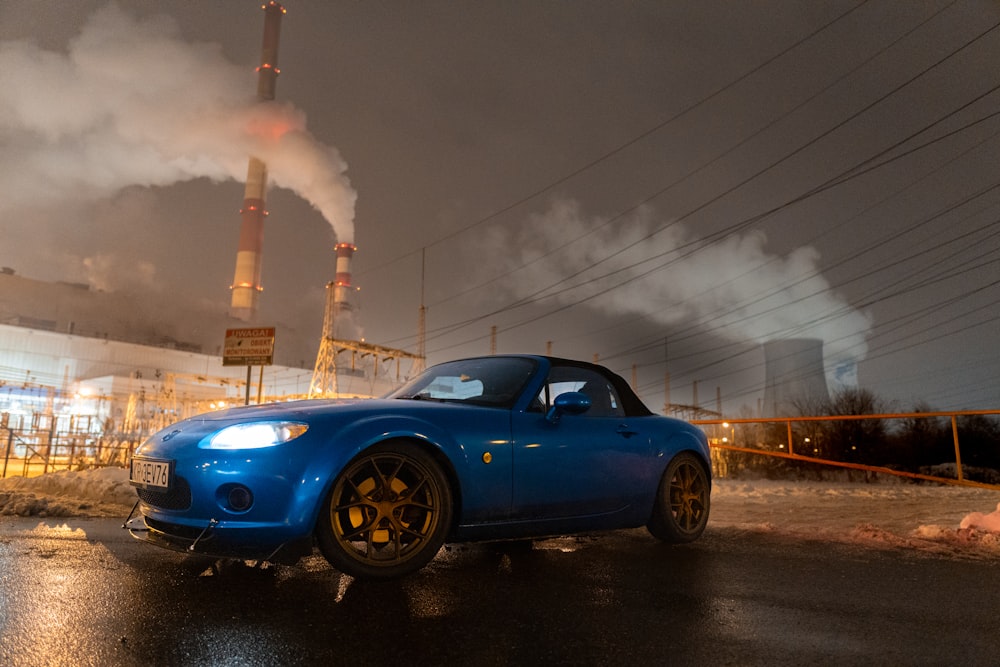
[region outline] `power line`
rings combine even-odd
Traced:
[[[765,60],[736,78],[720,87],[711,93],[607,152],[506,206],[426,244],[424,248],[433,247],[480,226],[497,218],[544,194],[582,174],[651,136],[734,87],[815,37],[848,16],[868,2],[868,0],[861,0],[860,2],[773,56]],[[421,249],[415,249],[365,271],[367,273],[383,268],[416,254]]]
[[[659,197],[714,165],[748,143],[819,98],[840,83],[846,80],[954,5],[958,0],[953,1],[932,14],[895,39],[884,46],[863,61],[796,105],[792,108],[776,117],[741,140],[693,170],[676,179],[647,199],[610,218],[586,233],[552,249],[535,258],[520,265],[514,271],[525,269],[556,253],[561,251],[604,228],[628,214],[633,212],[653,199]],[[501,275],[469,287],[436,302],[431,306],[437,306],[493,284],[505,277]],[[766,65],[792,50],[828,28],[851,12],[849,11],[808,36],[774,58],[764,63],[748,74],[752,74],[760,70]],[[713,94],[687,110],[700,105],[712,98]],[[877,154],[865,162],[870,162],[882,154]],[[808,197],[822,190],[810,191]],[[533,195],[515,205],[522,203],[534,197]],[[598,160],[587,167],[587,169],[597,164]],[[828,182],[827,187],[839,184]],[[678,116],[671,120],[677,120]],[[739,83],[740,79],[733,84]]]
[[[684,214],[679,218],[609,255],[595,263],[529,295],[486,314],[436,329],[434,338],[447,334],[471,324],[575,288],[580,285],[571,285],[559,291],[546,293],[554,287],[592,270],[599,265],[650,239],[675,224],[702,210],[825,138],[911,84],[932,70],[955,56],[999,27],[999,21],[897,86],[812,139],[757,172]],[[858,170],[856,165],[823,185],[766,212],[730,226],[710,236],[691,242],[705,244],[746,227],[753,222],[823,190],[840,184],[852,177],[849,172]],[[646,271],[637,276],[627,279],[609,289],[581,299],[569,305],[578,305],[612,289],[616,289],[652,272]],[[666,189],[662,189],[613,218],[618,219],[660,195]],[[646,258],[634,264],[605,274],[596,279],[603,279],[648,262],[654,258]],[[567,306],[559,306],[543,317],[566,310]],[[675,251],[671,250],[661,254],[660,257]],[[924,127],[910,138],[926,130]],[[983,94],[975,98],[982,100]],[[967,103],[959,109],[967,108]],[[537,316],[529,321],[537,321]],[[522,325],[518,324],[505,330]]]

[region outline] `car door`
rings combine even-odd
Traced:
[[[543,520],[606,514],[627,511],[634,502],[649,475],[651,444],[648,421],[642,417],[627,417],[613,385],[599,373],[587,368],[553,366],[546,382],[532,406],[522,412],[515,412],[512,419],[513,451],[513,518],[517,520]],[[591,399],[591,408],[579,415],[563,414],[548,419],[547,413],[557,395],[568,391],[580,391]]]

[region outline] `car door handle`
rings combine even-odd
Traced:
[[[616,433],[628,438],[638,433],[638,431],[629,427],[627,424],[620,424],[616,429]]]

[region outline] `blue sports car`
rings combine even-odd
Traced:
[[[312,552],[315,545],[335,568],[357,578],[380,579],[406,575],[428,564],[445,542],[516,539],[645,526],[658,539],[675,543],[694,541],[704,530],[709,514],[711,480],[708,443],[701,430],[685,422],[651,414],[621,377],[598,365],[542,356],[512,355],[465,359],[435,365],[385,398],[361,400],[312,400],[236,408],[186,419],[152,436],[135,451],[129,476],[140,497],[125,525],[135,537],[171,549],[216,557],[288,563]]]

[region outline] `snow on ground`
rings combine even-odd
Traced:
[[[961,486],[914,483],[896,477],[870,483],[792,480],[714,480],[709,527],[727,527],[799,537],[878,546],[901,547],[926,552],[975,558],[1000,558],[1000,490]]]
[[[918,483],[891,478],[872,483],[790,480],[714,480],[709,528],[725,528],[880,547],[899,547],[917,551],[966,558],[1000,559],[1000,490]],[[31,478],[0,478],[0,515],[52,517],[125,517],[137,497],[124,469],[108,468],[75,472],[62,471]]]
[[[103,468],[80,471],[60,471],[29,478],[15,477],[0,479],[0,515],[36,516],[45,517],[96,517],[125,516],[137,498],[135,489],[128,483],[127,470],[119,468]]]

